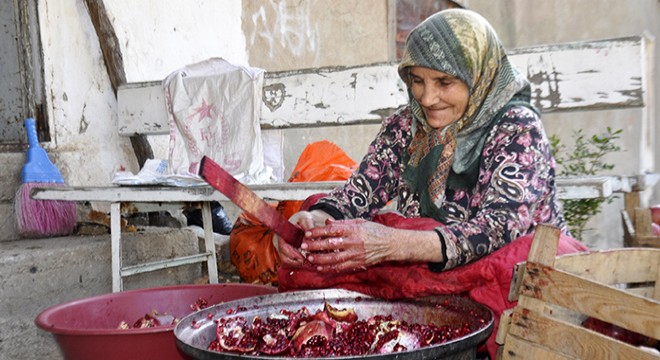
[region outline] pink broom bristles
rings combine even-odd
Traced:
[[[76,207],[76,203],[72,201],[50,200],[42,200],[32,199],[30,195],[32,188],[37,187],[45,187],[64,186],[64,183],[23,183],[19,188],[16,194],[15,203],[15,212],[18,224],[18,232],[21,237],[43,237],[69,235],[74,231],[77,223]]]

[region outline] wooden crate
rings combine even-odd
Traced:
[[[651,225],[652,221],[650,208],[640,208],[639,193],[634,191],[625,194],[625,209],[621,211],[624,234],[624,246],[629,247],[647,247],[660,248],[660,236],[653,235]]]
[[[534,238],[528,259],[525,263],[519,264],[512,283],[511,300],[518,300],[517,306],[502,316],[497,336],[498,343],[502,345],[499,350],[498,359],[624,359],[659,360],[660,355],[588,329],[581,325],[584,319],[592,317],[647,336],[657,341],[660,337],[660,249],[646,248],[625,248],[557,256],[559,229],[540,225]]]

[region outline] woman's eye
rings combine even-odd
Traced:
[[[449,79],[440,79],[442,80],[438,80],[439,85],[444,86],[442,87],[450,86],[453,82]]]

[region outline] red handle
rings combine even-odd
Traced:
[[[205,180],[214,188],[223,194],[244,211],[255,217],[264,225],[270,228],[288,243],[295,247],[300,247],[304,233],[303,230],[292,224],[280,213],[246,186],[240,182],[229,173],[208,157],[204,156],[201,160],[199,174]]]

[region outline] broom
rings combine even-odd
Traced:
[[[64,186],[64,181],[60,172],[50,160],[44,149],[39,146],[34,118],[26,118],[24,122],[29,145],[26,155],[26,161],[22,169],[21,177],[22,183],[16,194],[15,201],[15,212],[17,219],[19,235],[23,237],[40,237],[59,236],[71,234],[75,228],[77,220],[75,202],[71,201],[49,200],[40,200],[32,199],[30,195],[31,189],[35,187],[49,187]]]

